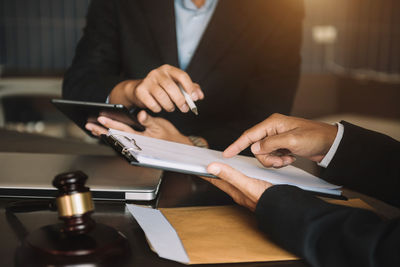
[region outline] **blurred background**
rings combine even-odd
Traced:
[[[370,129],[378,130],[400,140],[400,0],[305,0],[306,16],[303,25],[302,74],[292,114],[297,116],[329,122],[334,122],[343,119]],[[49,104],[49,98],[60,97],[63,72],[71,63],[76,45],[81,35],[85,22],[85,16],[90,0],[0,0],[0,127],[61,137],[90,139],[82,132],[71,124]]]

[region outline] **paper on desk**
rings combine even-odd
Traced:
[[[126,204],[127,208],[136,220],[142,229],[144,231],[148,241],[153,249],[160,257],[168,259],[187,264],[189,263],[189,259],[185,250],[175,230],[162,214],[159,210],[155,209],[142,207],[136,205]]]
[[[203,264],[249,262],[295,260],[299,258],[279,247],[268,239],[266,235],[259,230],[254,214],[239,206],[217,206],[199,207],[165,208],[158,210],[131,205],[127,205],[127,207],[144,231],[150,244],[160,257],[188,264]],[[348,201],[336,200],[327,200],[331,203],[373,210],[369,205],[358,199],[353,199]]]
[[[188,264],[204,264],[250,262],[290,260],[297,259],[294,255],[282,249],[267,239],[263,233],[259,231],[253,214],[241,207],[235,206],[197,207],[161,209],[161,211],[127,204],[129,210],[140,225],[154,250],[160,257]]]
[[[297,186],[306,190],[336,195],[341,195],[340,186],[334,185],[327,182],[300,169],[290,165],[279,169],[267,168],[263,167],[254,157],[250,157],[238,155],[232,158],[223,158],[222,152],[214,150],[192,146],[167,141],[111,129],[108,134],[116,137],[121,144],[136,158],[139,163],[152,167],[153,166],[169,170],[190,172],[203,175],[208,173],[206,169],[209,164],[213,162],[223,162],[233,167],[248,176],[254,178],[267,181],[273,184],[287,184]],[[133,144],[130,139],[135,141]],[[139,146],[140,150],[135,148]],[[130,138],[123,138],[125,136]]]

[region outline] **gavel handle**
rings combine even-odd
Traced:
[[[56,211],[57,209],[55,199],[51,199],[49,200],[25,200],[13,202],[9,203],[6,207],[6,211],[14,213],[18,213],[31,212],[46,210]]]

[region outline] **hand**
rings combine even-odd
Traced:
[[[259,200],[264,191],[273,185],[265,181],[252,178],[245,175],[231,167],[225,164],[219,163],[212,163],[207,167],[207,171],[212,174],[219,177],[221,180],[212,178],[202,177],[204,179],[208,181],[225,192],[232,197],[235,202],[254,211]]]
[[[168,112],[172,112],[175,110],[175,106],[182,112],[188,112],[189,108],[186,103],[185,99],[178,86],[177,83],[181,85],[186,92],[190,95],[193,101],[196,101],[205,97],[199,85],[193,82],[187,73],[180,69],[169,65],[164,65],[151,71],[143,80],[129,80],[121,82],[114,88],[110,94],[110,103],[114,103],[123,104],[128,107],[133,105],[142,108],[147,108],[156,113],[161,112],[163,108]]]
[[[107,128],[111,128],[123,131],[151,137],[184,144],[193,145],[189,138],[183,135],[176,129],[174,125],[167,120],[166,119],[153,117],[147,114],[146,111],[143,110],[138,113],[138,119],[139,123],[146,127],[145,131],[141,132],[136,131],[129,126],[121,122],[113,120],[109,118],[102,116],[98,117],[98,122],[105,127],[103,127],[92,123],[86,123],[85,128],[92,132],[92,134],[97,136],[107,133]]]
[[[262,122],[247,130],[232,144],[222,153],[226,157],[232,157],[251,145],[251,151],[262,164],[267,167],[282,167],[290,164],[294,162],[296,158],[290,154],[293,154],[304,157],[317,162],[320,162],[329,150],[333,143],[337,132],[337,126],[319,122],[298,118],[285,116],[280,114],[274,114]]]

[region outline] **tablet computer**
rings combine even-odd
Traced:
[[[77,101],[58,99],[52,99],[51,102],[65,115],[79,126],[84,131],[91,136],[93,136],[90,131],[85,128],[85,124],[88,122],[94,123],[100,125],[96,119],[100,116],[104,116],[114,120],[119,121],[128,125],[137,131],[143,131],[146,129],[137,121],[137,115],[140,110],[139,108],[127,109],[124,105],[120,104],[112,104],[91,102]]]

